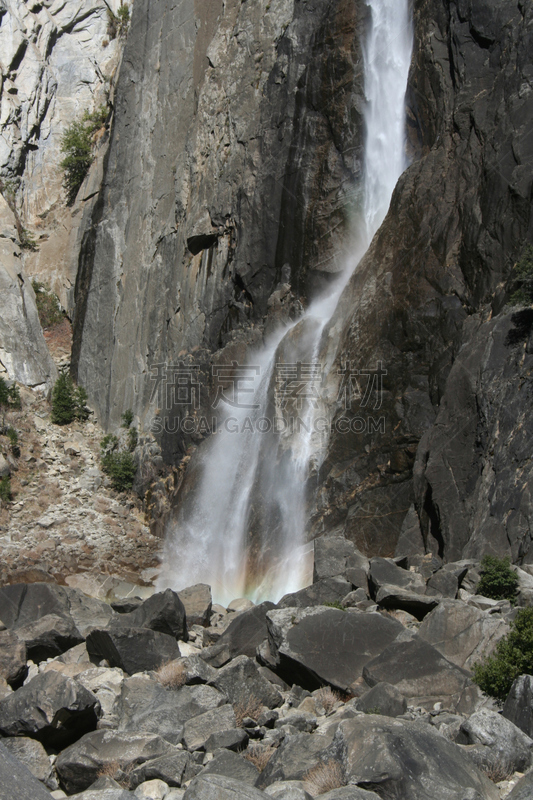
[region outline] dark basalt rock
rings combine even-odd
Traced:
[[[330,608],[318,607],[313,609],[287,609],[271,611],[267,615],[270,649],[277,662],[277,670],[290,684],[295,682],[311,690],[318,688],[325,683],[348,692],[352,684],[361,677],[365,664],[384,650],[404,628],[401,624],[378,613],[355,613]]]
[[[249,699],[253,699],[270,708],[275,708],[282,704],[283,698],[277,689],[264,677],[260,673],[256,662],[246,656],[238,656],[228,664],[219,669],[212,683],[220,692],[224,693],[231,703],[246,705]]]
[[[304,608],[312,606],[323,605],[334,603],[340,603],[347,594],[351,592],[352,588],[352,583],[341,576],[339,576],[318,581],[300,591],[283,596],[277,605],[279,608],[292,607],[299,607]]]
[[[42,617],[34,622],[16,627],[17,636],[26,644],[27,657],[36,663],[60,655],[84,641],[83,637],[70,617],[59,616],[55,614],[50,614]]]
[[[32,775],[26,766],[7,750],[0,741],[0,784],[3,797],[10,800],[31,798],[31,800],[50,800],[50,794],[40,781]]]
[[[163,592],[155,594],[146,600],[132,612],[121,614],[112,621],[111,629],[118,630],[123,627],[132,628],[146,628],[184,641],[188,640],[186,616],[185,608],[178,594],[169,588]]]
[[[27,657],[25,644],[10,630],[0,631],[0,676],[4,678],[10,685],[18,685],[26,677],[27,671]]]
[[[67,592],[63,587],[47,583],[35,583],[33,584],[13,584],[0,587],[0,618],[6,627],[14,629],[33,623],[47,615],[55,615],[69,618],[70,612]]]
[[[95,695],[73,679],[63,676],[60,672],[50,671],[38,675],[11,695],[0,701],[0,732],[5,736],[27,736],[38,739],[47,747],[59,748],[88,732],[96,727],[100,705]]]
[[[385,682],[379,682],[354,704],[358,711],[377,713],[383,716],[392,717],[396,717],[405,713],[407,709],[407,702],[405,698],[395,686]]]
[[[241,655],[247,656],[251,658],[255,657],[256,649],[267,636],[266,612],[276,607],[273,603],[267,601],[239,614],[232,621],[218,640],[217,644],[227,648],[231,658]]]
[[[111,666],[120,668],[130,675],[145,671],[156,670],[164,664],[180,657],[180,651],[175,638],[164,633],[156,632],[146,628],[117,627],[109,630],[93,630],[87,638],[86,643],[88,652],[92,658],[101,659],[106,659]]]

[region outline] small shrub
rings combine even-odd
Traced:
[[[130,12],[128,4],[122,4],[115,15],[112,10],[108,7],[107,12],[108,17],[107,34],[110,40],[114,39],[118,36],[122,38],[126,36],[128,30],[130,19]]]
[[[11,426],[7,428],[6,434],[10,441],[11,450],[13,455],[17,458],[19,458],[21,454],[18,435],[16,430]]]
[[[21,226],[19,237],[19,241],[21,248],[26,250],[35,251],[38,249],[38,245],[33,234],[27,229]]]
[[[115,435],[111,434],[106,434],[102,439],[100,445],[102,457],[106,455],[107,453],[112,452],[117,448],[119,441]]]
[[[40,322],[43,328],[51,328],[61,323],[64,318],[57,296],[46,288],[43,284],[33,279],[32,286],[35,294],[37,310]]]
[[[322,762],[307,772],[303,779],[305,790],[313,796],[317,796],[347,785],[342,765],[338,761],[331,759],[327,762]]]
[[[519,581],[518,577],[512,569],[509,557],[501,559],[497,557],[489,555],[485,555],[481,561],[480,580],[476,589],[477,594],[496,600],[502,600],[507,599],[514,603],[518,591]]]
[[[314,694],[315,699],[322,705],[326,713],[329,713],[340,699],[340,695],[333,690],[330,686],[325,686],[317,690]]]
[[[160,667],[156,672],[158,679],[163,686],[173,689],[181,688],[185,684],[187,672],[184,664],[174,660],[175,661],[170,661]]]
[[[523,250],[519,260],[514,266],[512,275],[518,287],[510,297],[510,303],[514,305],[519,304],[530,304],[533,300],[533,245],[526,245]]]
[[[257,721],[257,719],[260,715],[263,709],[263,706],[259,699],[253,695],[251,695],[246,699],[234,705],[235,714],[237,727],[241,727],[245,718],[249,717]]]
[[[499,757],[487,764],[479,764],[478,767],[493,783],[499,783],[511,777],[514,772],[514,767],[509,760],[502,757]]]
[[[136,428],[130,428],[128,431],[128,448],[130,452],[134,452],[137,446],[138,442],[138,433]]]
[[[112,486],[117,492],[125,492],[130,490],[133,486],[136,470],[136,466],[132,454],[128,452],[116,452],[112,451],[105,454],[101,461],[103,471],[111,478]]]
[[[261,773],[264,770],[275,751],[275,748],[258,744],[251,744],[243,754],[244,758],[251,762]]]
[[[381,711],[380,707],[376,706],[374,706],[365,710],[364,713],[370,715],[381,715]]]
[[[130,427],[133,421],[134,415],[132,409],[127,409],[122,415],[122,427],[126,428]]]
[[[64,184],[67,194],[69,203],[73,202],[88,172],[94,158],[93,154],[94,134],[105,125],[108,114],[107,108],[103,106],[92,113],[85,112],[81,121],[74,121],[65,131],[61,140],[61,151],[66,155],[59,164],[64,171]]]
[[[87,396],[85,390],[81,387],[76,387],[70,375],[66,371],[62,371],[54,385],[52,392],[52,407],[51,420],[54,424],[63,425],[69,424],[75,419],[82,421],[87,420],[91,412],[86,406]]]
[[[337,609],[342,611],[346,611],[346,610],[338,600],[334,600],[336,601],[322,603],[324,606]]]
[[[14,384],[10,385],[0,376],[0,408],[17,409],[21,409],[21,400],[19,388]]]
[[[4,504],[9,503],[12,497],[11,488],[11,483],[10,476],[5,476],[0,479],[0,501]]]
[[[518,609],[515,619],[511,623],[509,634],[501,639],[498,643],[494,654],[487,657],[474,665],[473,671],[474,675],[473,680],[484,693],[492,697],[501,705],[505,700],[515,679],[521,674],[533,674],[533,607]]]

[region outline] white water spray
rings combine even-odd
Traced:
[[[365,0],[370,12],[369,31],[363,47],[366,133],[364,160],[364,200],[358,224],[356,249],[338,280],[328,293],[314,301],[300,321],[274,335],[260,351],[251,355],[248,364],[259,368],[260,385],[251,401],[257,408],[228,408],[219,430],[204,447],[202,469],[194,490],[184,500],[167,534],[159,588],[171,587],[179,590],[198,582],[210,583],[216,601],[224,604],[236,597],[247,596],[255,600],[278,600],[283,594],[295,591],[310,582],[310,546],[305,543],[306,505],[310,470],[317,467],[316,454],[324,451],[328,433],[317,428],[318,403],[309,402],[297,411],[301,422],[298,430],[263,433],[258,431],[261,419],[283,419],[287,414],[273,388],[276,364],[317,363],[322,335],[337,306],[341,294],[386,215],[394,187],[407,164],[405,152],[405,96],[412,49],[412,31],[408,0]]]

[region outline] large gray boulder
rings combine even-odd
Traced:
[[[168,786],[175,787],[179,787],[185,782],[194,776],[194,772],[191,772],[191,754],[184,750],[178,750],[165,756],[147,761],[140,766],[134,769],[129,773],[130,785],[136,787],[143,782],[158,779],[164,781]]]
[[[5,736],[28,736],[39,740],[49,747],[59,748],[95,728],[100,710],[100,705],[95,695],[86,689],[78,682],[55,671],[50,671],[39,674],[26,684],[0,702],[0,732]]]
[[[24,679],[27,673],[27,663],[26,647],[23,641],[21,641],[15,633],[9,630],[4,630],[0,632],[0,677],[4,678],[9,684],[16,684]]]
[[[449,710],[458,710],[466,713],[474,710],[475,704],[480,696],[478,690],[471,682],[469,673],[448,661],[434,648],[415,634],[407,633],[385,648],[376,658],[364,665],[363,677],[371,687],[381,682],[386,682],[396,687],[401,694],[412,704],[421,705],[429,709],[436,703],[441,702]]]
[[[225,731],[236,727],[236,719],[234,710],[232,706],[227,704],[191,718],[184,724],[182,740],[184,745],[188,750],[193,751],[206,748],[206,744],[213,733]]]
[[[506,800],[530,800],[533,796],[533,770],[522,777],[514,787],[508,796],[507,794]]]
[[[50,794],[40,781],[31,773],[25,764],[24,764],[4,747],[3,743],[0,742],[0,794],[3,799],[8,800],[50,800]]]
[[[342,576],[337,576],[318,581],[296,592],[289,594],[283,596],[277,605],[278,608],[295,607],[306,608],[306,607],[336,603],[340,603],[346,595],[352,591],[352,583],[348,581]]]
[[[377,684],[356,701],[355,706],[358,711],[377,713],[383,716],[392,717],[396,717],[405,713],[407,709],[407,702],[405,698],[397,688],[386,682],[381,682]]]
[[[219,775],[205,775],[201,774],[191,782],[184,795],[183,800],[266,800],[268,795],[256,788],[248,785],[238,780]]]
[[[514,682],[504,704],[502,713],[504,717],[513,723],[519,728],[528,736],[533,738],[533,676],[529,675],[520,675]]]
[[[327,578],[346,575],[347,571],[352,568],[359,568],[367,572],[369,563],[367,558],[357,550],[354,544],[343,536],[334,534],[319,537],[314,540],[314,561],[313,582],[317,582]]]
[[[393,586],[402,588],[408,592],[425,594],[426,584],[421,574],[398,567],[392,560],[379,557],[370,559],[369,572],[369,584],[374,597],[376,596],[380,588],[387,586]]]
[[[420,637],[437,649],[445,658],[460,667],[471,669],[474,663],[493,651],[497,643],[508,631],[509,627],[499,614],[490,614],[460,601],[444,600],[425,618],[418,632]]]
[[[26,766],[35,778],[44,783],[50,777],[51,767],[49,758],[42,744],[38,741],[30,738],[22,737],[8,737],[2,740],[3,746],[8,750],[10,754],[16,758]]]
[[[401,721],[375,715],[362,715],[339,723],[331,752],[343,761],[346,780],[364,788],[370,788],[383,798],[399,798],[409,800],[463,800],[467,797],[473,800],[499,800],[499,790],[471,762],[458,746],[448,741],[425,723]]]
[[[299,733],[285,738],[281,745],[270,759],[257,781],[257,786],[263,788],[279,781],[302,780],[309,771],[326,758],[328,748],[332,745],[334,732],[332,729],[322,733]]]
[[[63,587],[54,584],[46,583],[21,584],[7,585],[0,587],[0,618],[6,627],[14,629],[33,623],[41,618],[50,614],[66,617],[70,617],[70,609],[67,592]]]
[[[361,676],[365,665],[387,647],[404,628],[399,622],[374,612],[364,614],[338,610],[334,608],[317,607],[308,609],[291,608],[271,611],[267,614],[270,650],[276,662],[276,671],[290,683],[296,683],[311,690],[315,689],[326,683],[342,690],[348,690]]]
[[[123,731],[138,731],[156,733],[177,745],[181,738],[184,724],[190,719],[221,706],[227,702],[225,695],[213,687],[204,685],[185,686],[177,690],[165,688],[157,681],[141,676],[135,676],[124,681],[117,711],[119,721],[118,730]]]
[[[266,678],[262,676],[255,661],[242,654],[218,670],[211,684],[224,693],[231,703],[244,706],[251,700],[258,701],[262,705],[272,708],[280,706],[283,701],[281,694]]]
[[[84,639],[70,616],[60,616],[56,614],[48,614],[33,622],[16,627],[16,635],[26,644],[27,657],[36,663],[40,662],[49,658],[54,658],[81,643]]]
[[[202,775],[213,774],[221,775],[235,779],[249,785],[254,786],[259,774],[259,770],[250,761],[239,754],[229,750],[225,750],[218,753],[204,768]]]
[[[103,770],[112,766],[118,766],[125,772],[131,771],[136,767],[148,761],[179,752],[175,747],[156,734],[148,733],[129,733],[103,730],[88,733],[78,741],[61,752],[56,760],[56,769],[62,785],[68,793],[81,792],[91,786]]]
[[[209,625],[212,605],[212,598],[210,585],[204,584],[197,584],[178,592],[179,598],[183,604],[186,614],[186,620],[189,627],[196,624],[204,627]]]
[[[381,608],[388,609],[397,609],[405,611],[417,618],[420,621],[437,606],[439,602],[438,598],[424,595],[418,592],[388,584],[382,584],[375,594],[375,601]]]
[[[320,795],[321,800],[379,800],[379,796],[373,792],[354,786],[344,786],[330,791],[324,794]]]
[[[525,771],[531,766],[532,758],[533,740],[506,718],[499,714],[487,709],[481,709],[465,720],[461,726],[459,735],[456,740],[462,744],[479,745],[488,750],[488,763],[503,763],[512,771]],[[483,763],[483,752],[478,751]]]
[[[67,595],[70,615],[75,623],[76,627],[84,638],[94,629],[107,627],[116,616],[112,606],[99,599],[85,594],[77,588],[65,587],[65,591]]]
[[[170,589],[154,594],[146,600],[132,612],[117,615],[114,619],[112,625],[113,629],[118,628],[144,628],[185,641],[188,639],[185,607],[178,594]]]
[[[244,655],[255,658],[256,649],[267,636],[266,613],[276,607],[273,603],[267,601],[237,615],[218,639],[218,644],[227,649],[231,659],[239,655]]]
[[[312,800],[311,796],[303,787],[303,782],[299,781],[280,781],[265,788],[265,794],[277,800]]]
[[[110,666],[120,668],[125,672],[131,675],[139,672],[156,670],[164,664],[180,657],[180,653],[177,641],[173,636],[146,628],[130,628],[126,627],[104,630],[96,629],[89,634],[86,641],[88,653],[94,658],[106,659]]]

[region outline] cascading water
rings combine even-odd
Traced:
[[[167,534],[159,587],[180,589],[201,581],[210,584],[217,602],[225,603],[239,596],[276,600],[286,593],[295,591],[310,582],[308,548],[305,544],[306,506],[309,475],[327,440],[327,426],[318,426],[319,401],[311,395],[303,405],[296,397],[287,404],[283,394],[284,384],[275,372],[280,365],[314,365],[318,359],[322,335],[353,272],[387,214],[394,186],[407,165],[405,151],[405,96],[412,49],[412,30],[408,0],[365,0],[370,12],[369,30],[363,48],[366,128],[363,207],[357,223],[354,251],[345,269],[329,292],[312,303],[303,317],[291,326],[277,332],[260,351],[251,355],[248,364],[258,376],[258,390],[241,408],[226,408],[219,430],[204,447],[201,475],[193,492],[184,501]],[[297,413],[298,426],[261,433],[261,420],[287,421],[290,405]]]

